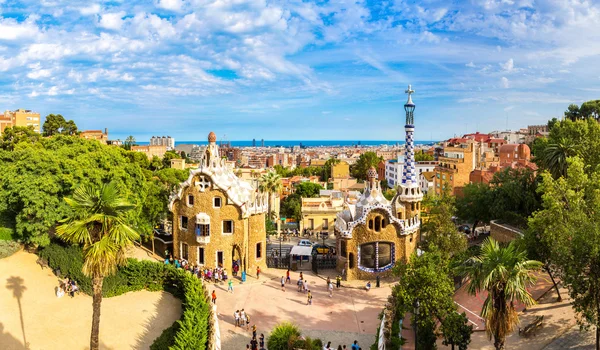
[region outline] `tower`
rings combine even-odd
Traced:
[[[404,107],[406,113],[405,136],[405,161],[403,171],[402,178],[398,192],[400,201],[405,202],[421,202],[423,195],[420,189],[418,176],[416,169],[414,146],[414,132],[415,128],[414,123],[414,115],[415,105],[412,100],[411,95],[415,92],[413,91],[410,84],[405,92],[408,94],[408,99]]]

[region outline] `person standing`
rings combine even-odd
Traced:
[[[216,292],[217,291],[213,290],[211,298],[212,299],[212,303],[215,304],[216,304],[216,298],[217,300]]]
[[[264,340],[264,335],[262,332],[259,338],[259,342],[260,350],[264,350],[265,343]]]
[[[285,281],[283,275],[281,278],[281,288],[284,293],[285,291]]]
[[[286,273],[286,283],[291,283],[290,272],[289,268]]]
[[[307,280],[304,280],[303,285],[303,289],[305,293],[306,293],[308,289],[308,285]]]
[[[359,348],[358,342],[359,341],[355,340],[351,347],[351,350],[359,350],[360,346]]]
[[[252,328],[252,335],[253,339],[256,339],[257,335],[257,330],[256,325],[253,325]]]
[[[341,276],[338,274],[336,278],[336,288],[340,288],[341,286]]]
[[[331,280],[328,285],[329,296],[330,298],[332,297],[333,289],[333,283],[332,285]]]
[[[242,309],[240,315],[240,327],[243,327],[245,324],[246,318],[246,314],[244,309]]]
[[[302,281],[303,279],[303,274],[304,273],[300,272],[300,277],[299,277]]]
[[[311,290],[308,290],[307,295],[307,305],[312,305],[312,295],[310,291]]]
[[[250,318],[248,314],[246,312],[246,320],[245,318],[246,326],[246,330],[249,330],[250,328]]]
[[[228,292],[234,293],[233,292],[233,280],[231,279],[229,279],[228,284]]]
[[[298,288],[298,292],[301,292],[302,290],[303,283],[302,279],[299,279],[297,283]]]
[[[331,281],[329,276],[328,275],[326,282],[326,284],[328,287]]]
[[[253,337],[250,343],[250,349],[253,350],[258,350],[258,343],[256,339],[256,337]]]
[[[260,275],[260,268],[261,267],[257,266],[256,275],[257,275],[257,279],[259,279]]]
[[[235,327],[241,326],[240,325],[240,314],[239,310],[236,310],[234,314],[235,323]]]

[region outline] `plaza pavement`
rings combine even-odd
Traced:
[[[36,263],[37,255],[20,251],[7,258],[0,259],[0,349],[5,350],[41,349],[46,350],[61,349],[88,350],[91,327],[92,307],[92,298],[82,293],[72,298],[65,296],[59,299],[55,295],[55,288],[58,284],[58,280],[48,268],[43,270]],[[100,329],[100,349],[148,349],[150,345],[165,329],[181,316],[181,302],[169,293],[141,291],[103,299]]]
[[[244,309],[250,317],[251,324],[256,324],[258,335],[264,333],[266,339],[270,330],[277,324],[283,321],[289,321],[298,325],[304,335],[320,339],[325,343],[330,340],[336,349],[339,344],[350,346],[354,340],[358,340],[363,349],[368,349],[375,340],[375,334],[379,324],[378,314],[382,311],[390,292],[390,288],[387,284],[379,288],[373,288],[368,292],[361,287],[365,282],[343,282],[343,288],[334,289],[333,297],[329,298],[325,281],[326,275],[316,276],[310,271],[303,271],[304,278],[308,281],[313,298],[313,305],[306,305],[307,299],[306,294],[297,291],[298,272],[291,272],[292,283],[286,285],[286,292],[280,289],[280,277],[285,275],[285,270],[269,269],[262,272],[259,280],[253,275],[248,277],[247,282],[240,284],[239,280],[235,280],[233,294],[227,292],[227,284],[208,284],[208,291],[217,290],[217,307],[223,349],[245,349],[251,338],[251,332],[235,327],[233,315],[236,310]],[[335,286],[335,276],[332,271],[331,278]]]

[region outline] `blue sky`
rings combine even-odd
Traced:
[[[568,104],[600,98],[600,6],[599,1],[560,0],[360,1],[175,0],[86,2],[53,0],[27,1],[0,0],[0,109],[28,108],[43,114],[60,113],[76,122],[81,129],[109,128],[111,138],[123,138],[132,133],[139,141],[147,141],[151,135],[170,135],[179,140],[203,140],[210,130],[228,140],[303,140],[336,139],[359,140],[403,140],[405,88],[410,83],[414,89],[416,136],[418,140],[443,139],[477,129],[484,132],[544,123],[551,117],[560,116]]]

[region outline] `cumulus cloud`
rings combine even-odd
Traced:
[[[17,20],[10,18],[4,18],[0,17],[0,40],[15,40],[33,38],[40,34],[39,29],[35,23],[36,17],[31,15],[28,19],[23,22],[18,22]]]
[[[511,58],[504,63],[501,63],[500,65],[504,71],[508,72],[512,72],[514,68],[514,62],[512,58]]]
[[[181,11],[185,3],[183,0],[159,0],[156,7],[168,10],[177,12]]]
[[[504,89],[508,89],[509,87],[509,79],[505,78],[507,77],[502,77],[501,80],[501,85]]]
[[[99,14],[101,10],[101,8],[99,4],[91,4],[88,6],[79,8],[79,10],[80,14],[85,16]]]
[[[123,11],[118,12],[110,13],[105,13],[101,15],[98,25],[103,28],[115,30],[120,30],[124,22],[123,17],[127,14]]]

